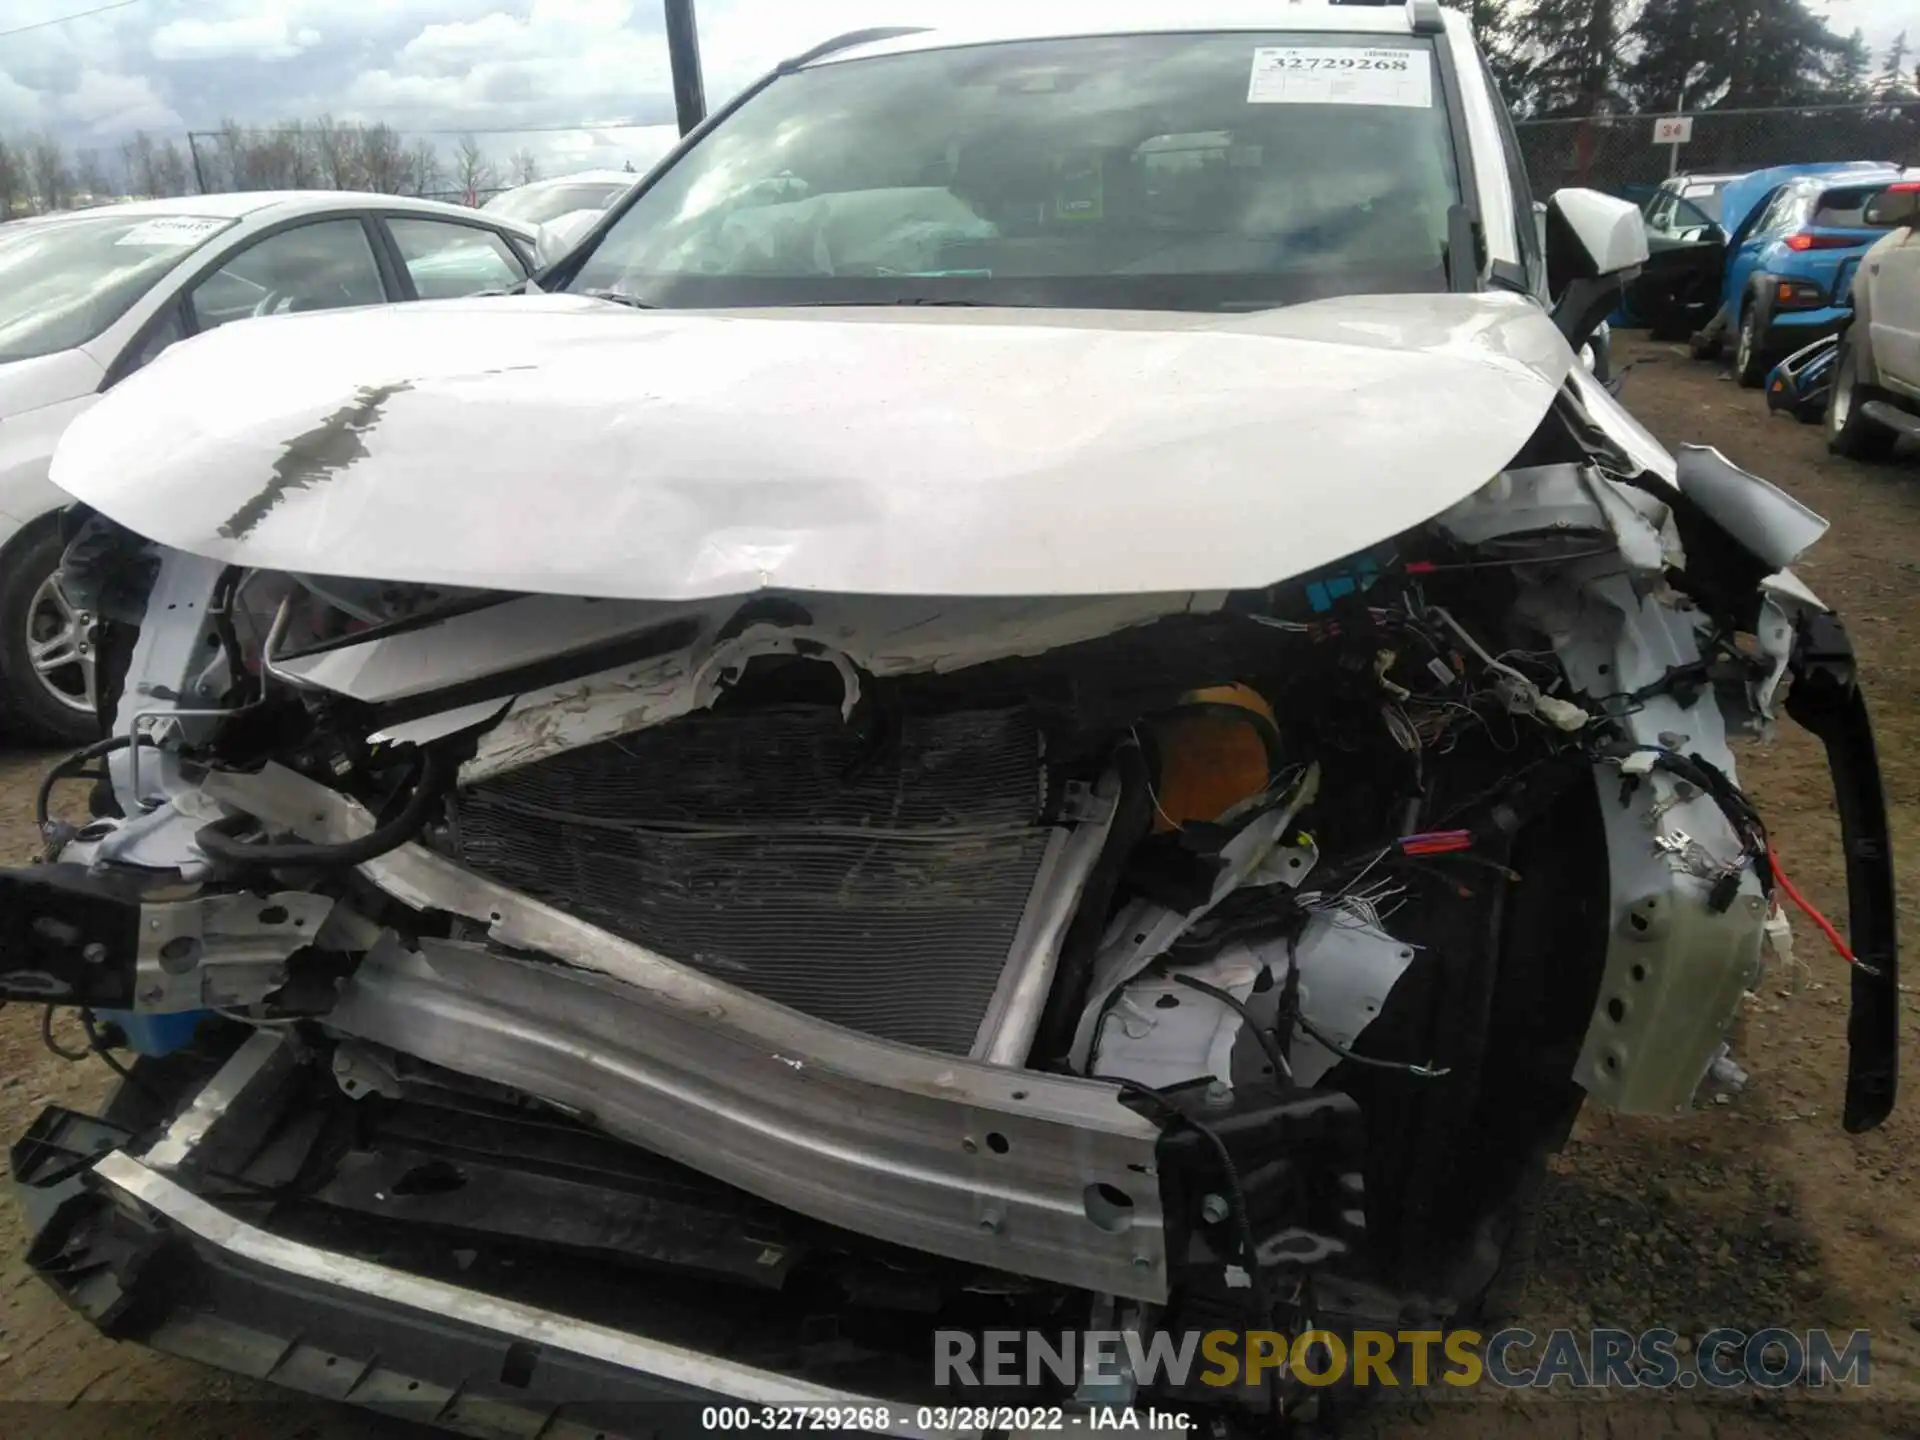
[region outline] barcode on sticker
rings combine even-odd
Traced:
[[[1254,51],[1247,103],[1339,104],[1428,108],[1432,107],[1432,68],[1426,50],[1403,47],[1284,47],[1258,47]]]

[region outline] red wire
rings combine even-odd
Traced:
[[[1800,893],[1783,870],[1777,852],[1770,845],[1768,855],[1775,881],[1793,903],[1809,917],[1824,934],[1836,953],[1849,964],[1858,963],[1849,945],[1830,921]]]

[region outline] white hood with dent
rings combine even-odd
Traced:
[[[174,348],[73,424],[55,457],[53,479],[80,500],[157,542],[231,563],[299,572],[597,597],[693,599],[772,589],[887,595],[1082,595],[1260,587],[1326,564],[1427,519],[1476,490],[1509,461],[1542,418],[1575,359],[1544,313],[1525,298],[1492,294],[1350,297],[1248,315],[897,309],[650,313],[571,297],[502,297],[239,323]]]

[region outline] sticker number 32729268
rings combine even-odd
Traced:
[[[1403,47],[1259,47],[1254,51],[1247,103],[1336,104],[1430,108],[1432,104],[1431,62],[1426,50]]]

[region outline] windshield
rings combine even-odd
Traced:
[[[1702,215],[1710,222],[1718,222],[1720,215],[1720,198],[1725,182],[1689,184],[1682,193],[1682,197],[1698,214]]]
[[[47,355],[75,347],[98,335],[121,316],[187,253],[236,221],[201,216],[83,212],[0,224],[0,363]]]
[[[619,293],[648,304],[711,306],[812,303],[959,303],[1157,308],[1255,308],[1338,294],[1444,290],[1449,210],[1461,200],[1448,118],[1425,38],[1342,34],[1109,36],[961,48],[825,64],[780,77],[722,122],[632,204],[575,272],[568,289]]]
[[[538,225],[578,210],[604,210],[623,194],[629,183],[592,182],[527,188],[497,197],[484,208],[489,212],[528,224]]]

